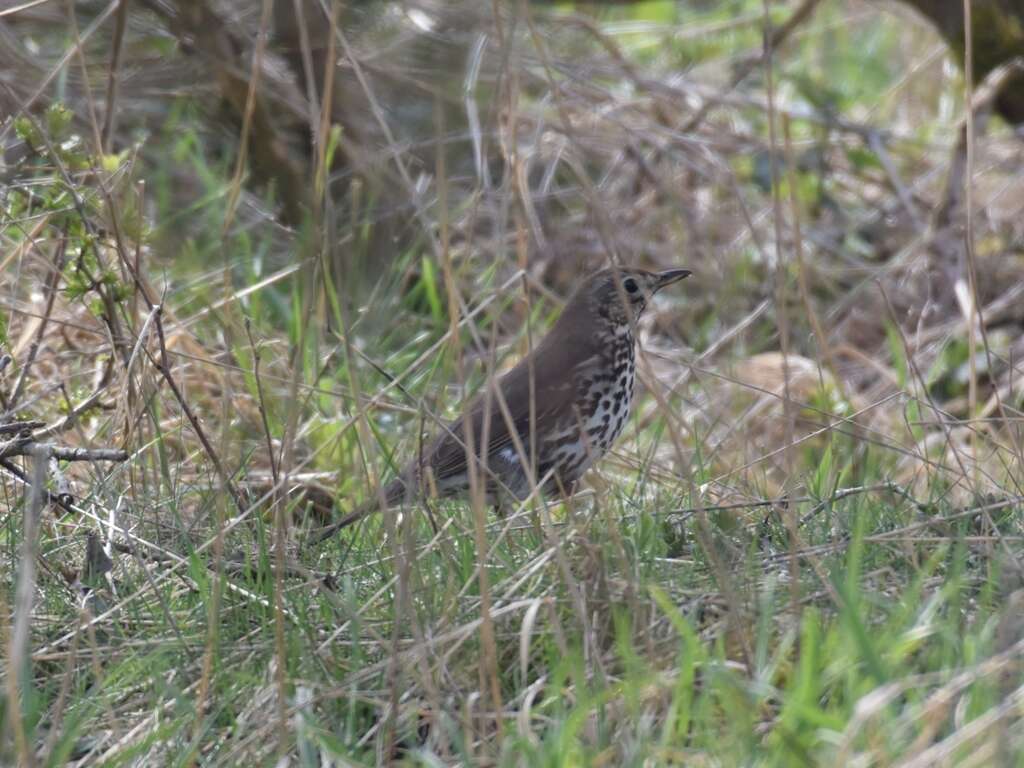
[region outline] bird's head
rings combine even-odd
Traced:
[[[615,325],[627,325],[637,321],[653,295],[661,289],[690,275],[691,271],[684,269],[673,269],[657,272],[625,267],[612,267],[596,273],[587,280],[580,293],[584,297],[593,311]]]

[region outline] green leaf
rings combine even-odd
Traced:
[[[325,170],[329,170],[333,164],[333,159],[336,151],[340,145],[343,131],[342,126],[337,124],[333,124],[330,129],[329,134],[328,141],[325,153]]]
[[[46,128],[51,140],[55,142],[61,140],[65,137],[70,126],[73,120],[74,114],[68,107],[60,103],[54,103],[49,106],[45,114],[46,124]]]
[[[444,324],[444,309],[441,300],[437,282],[438,276],[433,263],[428,257],[424,256],[422,260],[422,283],[430,310],[433,317],[438,324]]]

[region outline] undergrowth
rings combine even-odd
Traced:
[[[935,41],[920,31],[868,24],[871,8],[830,2],[777,66],[773,112],[765,110],[763,83],[734,93],[682,138],[669,111],[759,46],[758,3],[681,18],[670,2],[594,21],[558,7],[490,49],[482,78],[499,93],[510,71],[523,78],[516,105],[536,138],[531,169],[491,146],[493,164],[520,174],[489,186],[435,103],[429,155],[396,142],[388,151],[425,170],[396,216],[406,217],[382,258],[376,231],[397,214],[381,191],[333,178],[301,226],[275,221],[276,193],[235,174],[233,145],[209,129],[198,99],[175,100],[162,131],[97,152],[88,116],[56,100],[1,124],[18,157],[3,172],[0,410],[3,684],[1,761],[43,765],[409,764],[414,765],[1016,765],[1024,758],[1021,398],[1022,243],[1019,219],[1002,192],[1022,167],[1022,151],[999,125],[979,138],[976,185],[986,189],[960,272],[934,261],[957,237],[937,217],[925,228],[914,217],[950,201],[938,177],[959,151],[956,95],[940,102],[886,63],[914,57]],[[505,369],[549,328],[578,275],[604,262],[607,244],[628,261],[695,269],[678,295],[660,297],[642,326],[644,396],[620,442],[572,499],[533,499],[501,517],[460,502],[435,502],[371,517],[320,545],[310,534],[372,494],[487,377]],[[660,90],[612,55],[608,42],[660,78]],[[703,24],[713,31],[670,44],[676,31]],[[901,86],[908,90],[905,110],[891,105]]]

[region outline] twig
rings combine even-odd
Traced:
[[[38,448],[45,447],[53,458],[64,461],[127,461],[129,453],[121,449],[101,448],[80,448],[57,446],[35,440],[29,432],[28,436],[20,435],[4,443],[0,443],[0,459],[6,459],[16,456],[32,455]]]
[[[119,0],[113,38],[111,42],[111,57],[108,76],[105,104],[106,111],[101,132],[102,152],[110,152],[111,146],[111,140],[116,112],[116,106],[118,94],[120,62],[129,4],[128,0]]]
[[[8,413],[16,409],[24,388],[30,370],[34,363],[52,312],[59,282],[62,272],[63,258],[67,242],[66,231],[62,236],[56,252],[52,275],[47,288],[47,302],[44,312],[29,349],[26,360],[20,369],[18,378],[8,404]]]
[[[160,345],[160,360],[155,360],[148,350],[144,350],[156,369],[162,376],[168,385],[214,466],[216,471],[238,510],[243,515],[246,511],[246,507],[239,492],[224,468],[219,456],[208,439],[200,423],[178,387],[171,373],[171,369],[164,331],[162,324],[162,312],[159,305],[154,307],[155,313],[154,317]]]
[[[121,449],[93,449],[79,448],[51,447],[53,457],[63,461],[126,461],[129,456],[128,452]]]
[[[8,434],[20,434],[29,432],[45,425],[45,422],[39,421],[19,421],[5,424],[0,424],[0,436]]]

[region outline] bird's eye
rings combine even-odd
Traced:
[[[632,278],[628,278],[622,283],[626,291],[631,294],[638,292],[638,286],[636,281]]]

